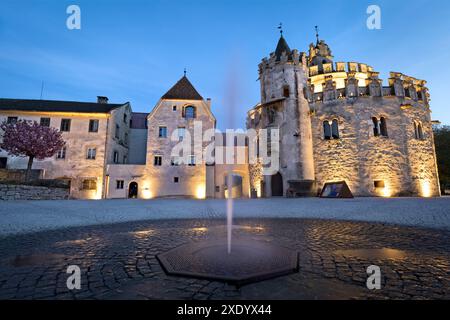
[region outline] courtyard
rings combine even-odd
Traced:
[[[450,299],[450,199],[390,199],[361,198],[352,200],[286,199],[238,200],[234,203],[236,216],[232,237],[245,237],[286,247],[299,252],[299,272],[269,280],[245,285],[240,287],[222,282],[167,275],[155,256],[183,244],[203,240],[223,239],[226,235],[224,201],[166,200],[65,201],[19,202],[2,202],[0,209],[1,240],[0,245],[0,299],[261,299]],[[381,290],[368,290],[366,286],[367,274],[366,270],[371,264],[381,267],[382,281]],[[81,289],[70,291],[66,285],[68,265],[78,265],[81,270]]]

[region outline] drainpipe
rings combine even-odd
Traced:
[[[103,190],[102,195],[102,199],[106,199],[107,197],[107,186],[109,183],[109,176],[106,175],[107,169],[108,149],[109,129],[109,127],[110,117],[107,118],[106,133],[105,144],[104,159],[103,172],[102,183],[103,181],[102,190]],[[110,115],[111,117],[111,112]]]

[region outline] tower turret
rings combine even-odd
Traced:
[[[309,104],[304,94],[307,83],[307,68],[306,55],[294,49],[292,51],[282,33],[274,52],[270,54],[270,58],[264,58],[259,66],[259,71],[261,90],[261,103],[260,110],[264,125],[260,128],[279,129],[280,143],[280,167],[279,174],[283,182],[283,194],[286,195],[289,180],[314,180],[314,171],[311,124]],[[266,177],[266,196],[276,195],[271,177]]]
[[[308,64],[310,66],[318,66],[319,72],[323,72],[323,64],[333,63],[333,56],[331,50],[325,41],[319,39],[318,29],[316,25],[316,44],[311,43],[309,47],[309,51]]]

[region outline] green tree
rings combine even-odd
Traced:
[[[441,126],[434,129],[434,133],[436,153],[438,166],[439,175],[442,191],[450,188],[450,126]]]

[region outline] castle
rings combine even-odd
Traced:
[[[61,179],[70,181],[70,191],[73,198],[88,199],[181,197],[206,198],[287,196],[293,182],[310,182],[313,189],[312,195],[326,183],[345,181],[355,196],[439,196],[440,192],[426,82],[395,72],[391,73],[388,86],[384,86],[373,68],[365,64],[353,62],[334,62],[330,47],[322,40],[310,45],[308,54],[290,49],[282,34],[274,51],[258,65],[262,100],[247,114],[247,128],[257,131],[256,140],[275,129],[279,131],[279,171],[265,176],[262,161],[248,162],[248,140],[223,141],[221,133],[214,134],[213,154],[223,155],[225,149],[243,150],[246,155],[245,161],[230,163],[219,161],[208,162],[200,154],[211,146],[201,141],[183,161],[173,158],[172,149],[189,136],[196,134],[196,127],[200,123],[202,132],[215,129],[216,120],[211,110],[211,100],[202,97],[185,75],[160,99],[150,113],[134,113],[129,103],[109,104],[107,97],[98,97],[97,103],[62,101],[0,99],[0,121],[34,120],[44,125],[58,127],[62,132],[67,145],[52,158],[36,162],[33,168],[40,170],[44,179]],[[26,168],[26,159],[13,157],[0,150],[0,168],[21,169]]]

